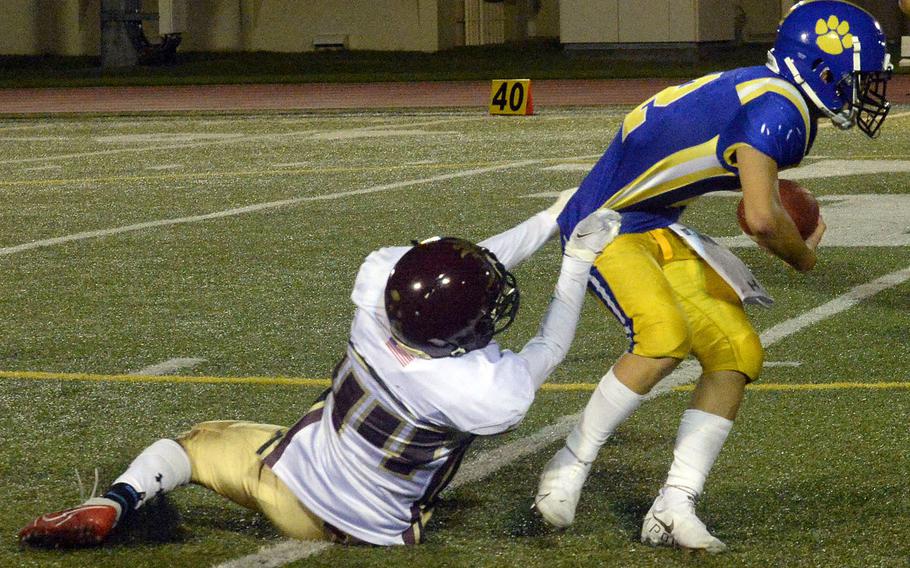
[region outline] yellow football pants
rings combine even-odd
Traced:
[[[630,353],[651,358],[671,357],[683,360],[690,352],[699,360],[704,372],[725,371],[740,371],[751,381],[758,378],[763,364],[763,350],[758,336],[748,319],[740,300],[732,288],[678,236],[669,229],[658,229],[643,233],[621,235],[608,245],[595,262],[595,293],[623,324],[631,341]]]

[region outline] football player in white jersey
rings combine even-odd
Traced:
[[[174,439],[160,439],[144,450],[101,498],[92,498],[78,507],[40,516],[19,532],[20,543],[38,546],[84,546],[102,543],[122,520],[155,496],[191,482],[209,488],[243,506],[262,512],[284,534],[297,539],[387,545],[418,543],[436,498],[452,477],[474,436],[497,434],[513,428],[522,420],[541,384],[565,356],[573,338],[592,262],[619,231],[619,214],[602,208],[580,223],[566,245],[555,291],[537,334],[517,353],[502,349],[492,338],[514,321],[520,294],[510,269],[538,250],[557,230],[556,218],[570,194],[566,191],[555,204],[512,229],[477,244],[456,238],[434,238],[410,247],[381,248],[368,256],[359,271],[351,298],[356,307],[346,354],[334,371],[332,385],[292,428],[238,421],[204,422]]]

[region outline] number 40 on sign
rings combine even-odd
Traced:
[[[492,84],[489,114],[514,115],[533,115],[533,104],[530,79],[514,79],[512,80],[493,80]]]

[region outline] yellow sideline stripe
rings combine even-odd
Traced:
[[[275,376],[275,377],[260,376],[238,377],[165,375],[155,375],[67,373],[32,371],[0,371],[0,379],[48,380],[102,382],[159,383],[229,384],[276,385],[297,386],[328,387],[331,383],[330,379],[319,379]],[[806,391],[864,389],[884,390],[889,389],[910,389],[910,381],[873,383],[845,382],[798,384],[758,383],[747,386],[747,390],[766,391]],[[591,391],[598,385],[594,383],[550,383],[542,385],[541,390],[558,392]],[[694,385],[683,385],[671,389],[677,392],[686,392],[694,389]]]

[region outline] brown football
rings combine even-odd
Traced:
[[[808,238],[817,227],[819,214],[819,204],[813,195],[807,190],[792,180],[779,179],[779,191],[782,205],[793,220],[803,239]],[[737,216],[740,227],[744,233],[751,236],[752,232],[745,219],[744,201],[740,199],[737,209]]]

